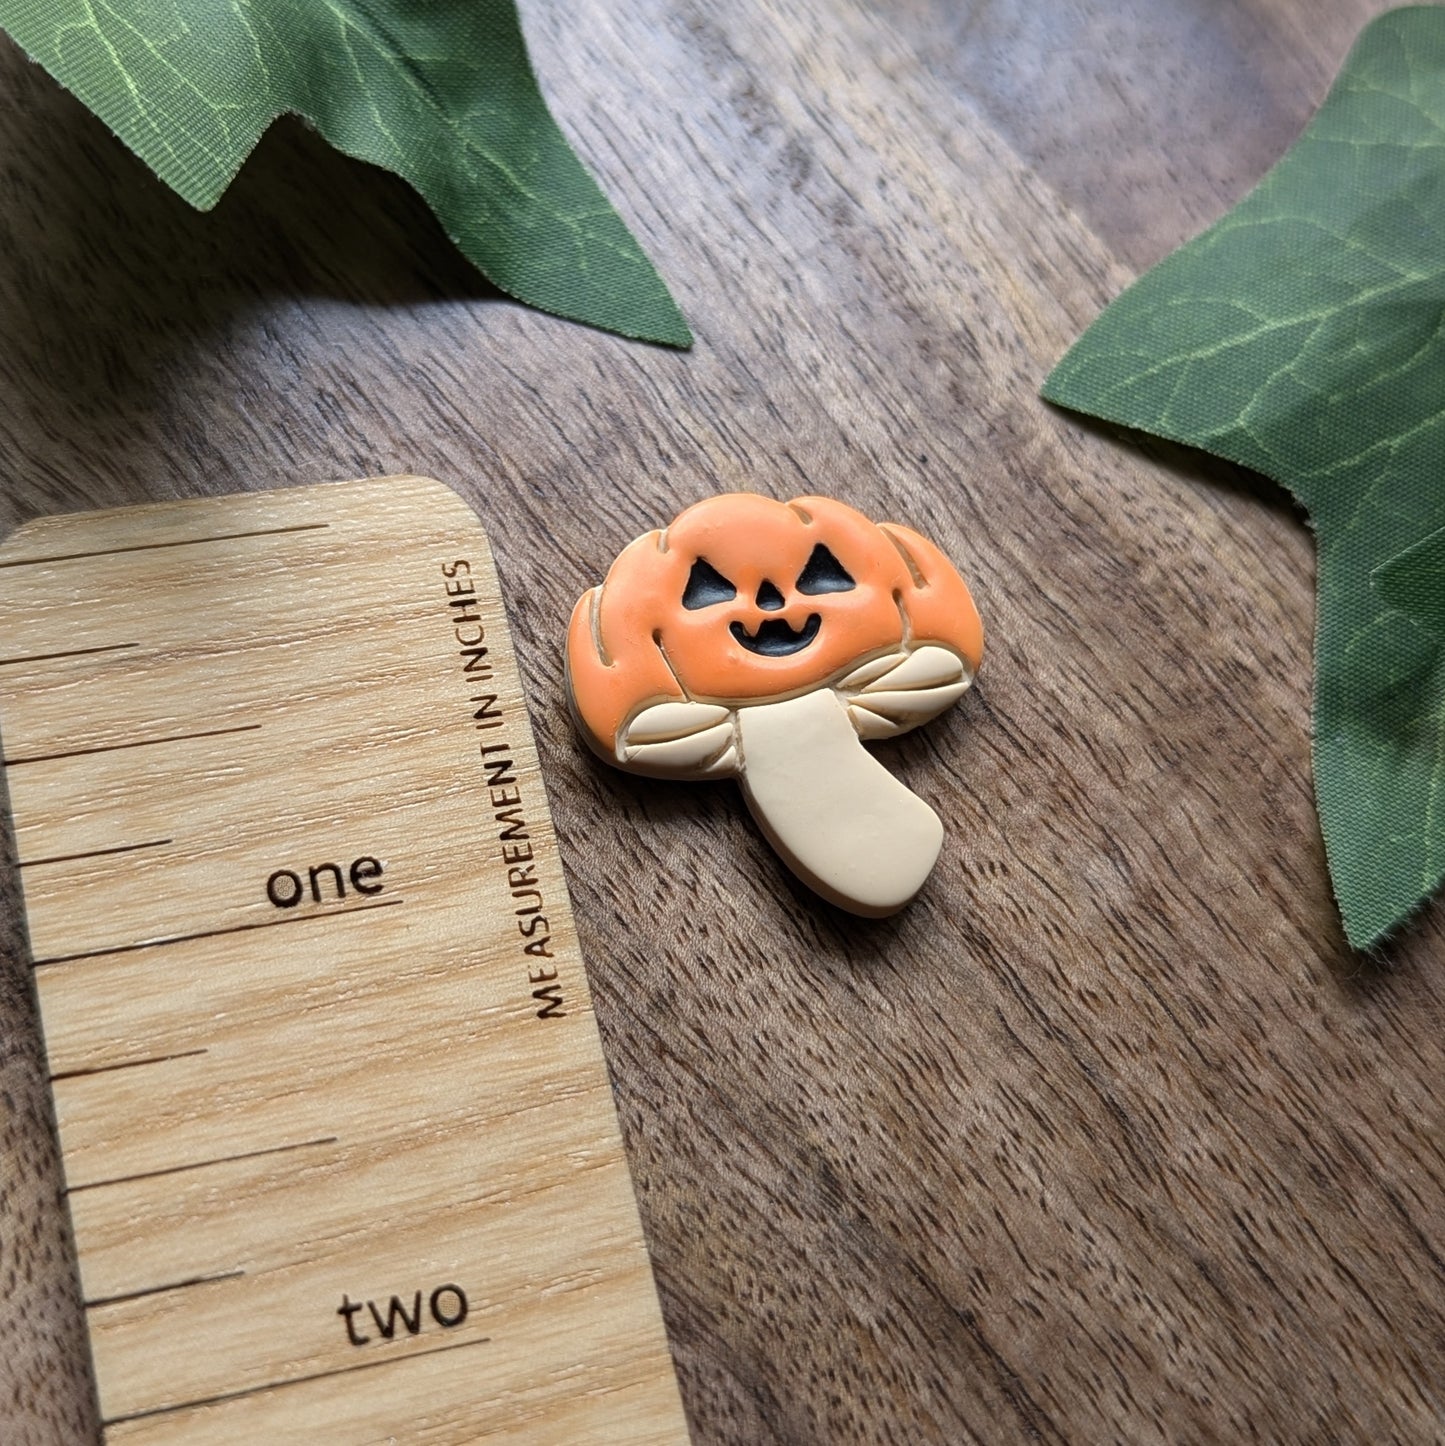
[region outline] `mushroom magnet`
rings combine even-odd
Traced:
[[[864,750],[861,741],[893,737],[934,717],[967,690],[982,660],[982,627],[968,587],[938,547],[907,527],[877,523],[833,499],[806,497],[784,503],[752,494],[724,494],[687,508],[665,529],[646,534],[622,550],[601,586],[586,592],[573,611],[565,653],[569,702],[583,735],[600,757],[629,772],[675,779],[736,777],[763,832],[798,876],[830,901],[857,914],[882,917],[906,905],[926,880],[942,845],[943,827],[935,812]]]

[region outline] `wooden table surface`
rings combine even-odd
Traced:
[[[697,1442],[1424,1442],[1445,1439],[1445,908],[1436,903],[1377,958],[1348,950],[1332,904],[1309,780],[1313,547],[1300,515],[1274,485],[1173,449],[1127,445],[1036,400],[1048,366],[1121,286],[1240,198],[1303,127],[1376,0],[579,0],[526,0],[523,19],[556,114],[674,288],[698,334],[690,355],[636,345],[515,306],[476,278],[405,186],[281,123],[213,215],[193,214],[10,44],[0,45],[0,530],[40,513],[411,469],[450,480],[477,507],[498,553],[685,1404]],[[962,706],[884,753],[947,820],[950,841],[927,891],[897,919],[864,923],[823,907],[787,880],[729,785],[652,784],[603,769],[575,741],[559,702],[560,637],[571,602],[629,538],[716,489],[830,493],[935,535],[973,584],[991,639],[983,677]],[[0,1038],[0,1436],[7,1446],[93,1441],[94,1416],[12,860],[7,860]]]

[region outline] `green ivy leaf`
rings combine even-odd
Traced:
[[[1413,598],[1438,617],[1440,594],[1413,590],[1439,560],[1435,552],[1406,553],[1445,525],[1445,8],[1423,7],[1391,11],[1365,29],[1319,113],[1291,151],[1232,213],[1145,275],[1107,309],[1049,376],[1043,396],[1064,406],[1202,448],[1269,475],[1291,489],[1310,513],[1318,536],[1318,613],[1314,733],[1315,786],[1334,886],[1351,944],[1362,948],[1379,940],[1436,888],[1445,872],[1445,640],[1399,610],[1391,599]]]
[[[0,0],[0,25],[59,82],[71,90],[185,199],[203,210],[214,205],[270,123],[284,112],[300,113],[342,152],[399,173],[426,199],[455,243],[497,286],[530,305],[623,334],[682,347],[692,344],[688,327],[651,264],[567,144],[537,89],[513,0],[56,0]]]
[[[1372,575],[1374,585],[1387,605],[1410,616],[1420,627],[1445,642],[1445,527],[1376,568]]]

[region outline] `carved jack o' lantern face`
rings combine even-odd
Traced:
[[[730,704],[786,696],[817,686],[870,655],[898,645],[905,631],[898,601],[909,574],[902,556],[872,522],[834,503],[829,515],[748,495],[714,498],[685,512],[666,532],[664,546],[643,580],[652,615],[652,637],[688,695]]]

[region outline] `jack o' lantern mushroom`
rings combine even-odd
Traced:
[[[982,658],[982,627],[968,587],[938,547],[906,527],[877,523],[835,500],[808,497],[784,503],[752,494],[724,494],[689,507],[666,528],[638,538],[620,553],[602,585],[582,596],[573,613],[567,641],[567,695],[583,735],[601,758],[630,772],[677,779],[736,776],[759,826],[799,877],[830,901],[859,914],[881,917],[902,907],[920,889],[938,856],[944,830],[935,812],[866,752],[859,741],[892,737],[924,722],[954,702],[971,683]]]

